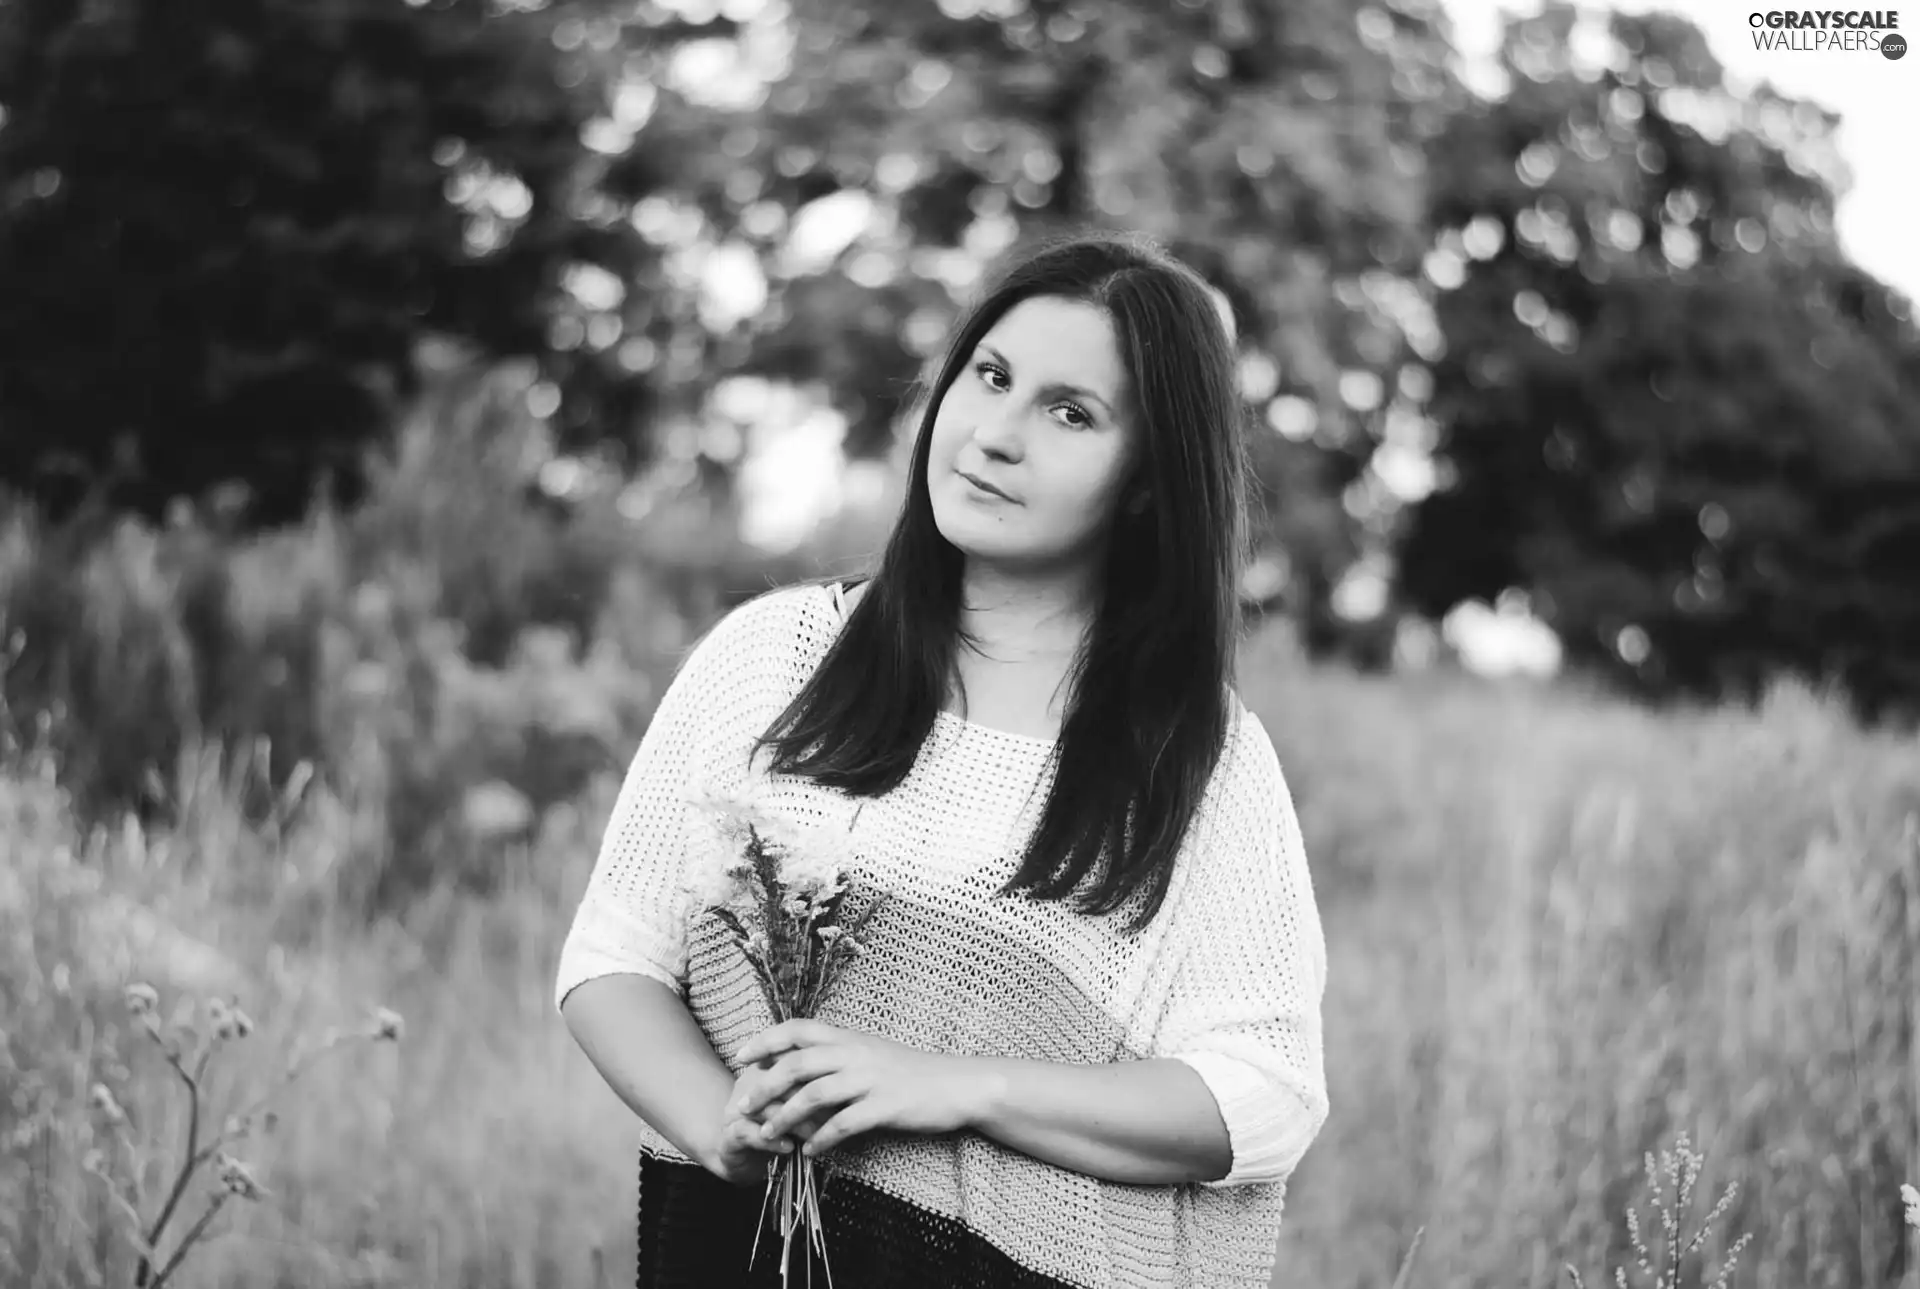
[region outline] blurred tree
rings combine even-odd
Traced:
[[[1442,487],[1412,509],[1399,539],[1399,590],[1416,609],[1438,617],[1460,602],[1518,588],[1564,641],[1568,660],[1650,693],[1753,693],[1778,669],[1844,681],[1866,711],[1920,699],[1920,358],[1910,303],[1846,262],[1834,243],[1834,194],[1847,181],[1832,142],[1833,116],[1764,88],[1736,98],[1697,28],[1670,15],[1612,15],[1602,64],[1577,60],[1582,34],[1570,6],[1508,23],[1501,58],[1512,92],[1456,115],[1435,151],[1434,225],[1442,231],[1429,260],[1447,352],[1432,368]]]
[[[366,445],[387,427],[387,395],[411,388],[415,344],[429,332],[462,338],[485,352],[547,355],[556,302],[568,267],[599,263],[618,281],[641,273],[645,244],[580,217],[581,132],[604,92],[598,81],[565,67],[555,31],[593,7],[577,2],[542,9],[480,0],[274,0],[238,6],[183,0],[14,0],[0,8],[0,474],[61,512],[87,493],[154,514],[172,498],[238,481],[251,493],[250,517],[268,523],[297,513],[326,478],[353,497]],[[607,423],[630,411],[634,386],[563,361],[556,370]]]
[[[885,455],[897,440],[903,396],[972,287],[983,261],[1026,235],[1064,226],[1118,226],[1155,233],[1220,287],[1236,315],[1255,452],[1271,523],[1267,539],[1287,555],[1298,608],[1324,598],[1365,537],[1348,498],[1394,401],[1420,302],[1413,283],[1426,242],[1424,148],[1458,98],[1437,3],[1253,0],[898,0],[884,5],[828,0],[639,7],[653,24],[684,23],[695,8],[715,23],[715,38],[640,45],[629,73],[646,88],[647,122],[608,173],[607,189],[635,202],[635,222],[671,261],[726,268],[740,299],[630,300],[626,328],[655,327],[643,354],[673,368],[664,385],[677,391],[745,374],[820,386],[849,420],[849,455]],[[664,157],[676,166],[671,185],[660,184]]]
[[[1219,285],[1236,318],[1269,546],[1292,575],[1283,600],[1322,624],[1333,587],[1382,519],[1359,478],[1401,396],[1424,320],[1415,278],[1425,242],[1425,146],[1460,100],[1436,0],[1367,4],[1265,0],[906,0],[883,6],[820,0],[473,0],[269,2],[232,15],[136,0],[18,0],[0,11],[0,271],[12,287],[0,309],[0,474],[56,503],[103,479],[110,499],[148,509],[228,479],[249,484],[263,520],[294,513],[325,474],[352,492],[364,449],[387,425],[383,392],[410,390],[416,341],[428,332],[466,338],[484,353],[534,353],[552,379],[538,398],[563,448],[616,443],[627,470],[665,453],[677,479],[724,483],[736,454],[701,431],[715,387],[743,374],[815,387],[848,416],[853,457],[889,452],[903,395],[987,259],[1025,234],[1065,225],[1111,225],[1152,231]]]

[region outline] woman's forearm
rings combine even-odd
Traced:
[[[589,1060],[623,1102],[688,1157],[713,1171],[713,1152],[725,1105],[734,1090],[735,1080],[677,994],[660,981],[639,974],[617,974],[587,980],[569,992],[561,1009],[564,1021]]]
[[[969,1126],[981,1134],[1040,1160],[1105,1180],[1129,1184],[1160,1185],[1216,1180],[1231,1171],[1232,1141],[1211,1090],[1195,1069],[1179,1060],[1161,1058],[1086,1065],[997,1057],[968,1057],[975,1065],[978,1095]]]
[[[1192,1067],[1175,1059],[1155,1059],[1084,1065],[1012,1058],[967,1057],[975,1090],[968,1127],[1037,1159],[1102,1179],[1128,1184],[1159,1185],[1218,1179],[1233,1163],[1230,1140],[1211,1090]],[[651,976],[620,974],[594,978],[573,988],[562,1005],[563,1018],[578,1044],[618,1098],[689,1158],[712,1170],[716,1134],[736,1082],[676,993]]]

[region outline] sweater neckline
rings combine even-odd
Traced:
[[[1009,745],[1050,753],[1058,749],[1059,739],[1019,733],[981,724],[941,707],[936,709],[936,723],[944,723],[962,733],[970,733]],[[843,627],[847,619],[844,598],[844,583],[834,582],[825,588],[831,605]]]

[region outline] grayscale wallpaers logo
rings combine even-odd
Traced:
[[[1749,12],[1747,19],[1756,50],[1803,53],[1869,53],[1877,51],[1890,61],[1904,57],[1908,42],[1900,30],[1900,13],[1895,10],[1774,10]]]

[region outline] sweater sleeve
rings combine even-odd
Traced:
[[[658,704],[627,771],[600,844],[599,854],[560,952],[552,1000],[557,1010],[576,986],[598,976],[632,973],[656,978],[685,996],[689,862],[704,832],[687,797],[697,781],[719,786],[743,780],[752,738],[749,719],[763,712],[768,678],[782,634],[778,597],[770,594],[736,607],[710,628],[685,658]]]
[[[1199,1184],[1213,1189],[1287,1180],[1317,1135],[1329,1112],[1323,1062],[1321,1008],[1327,971],[1324,941],[1300,830],[1286,782],[1263,727],[1247,712],[1236,766],[1217,801],[1203,869],[1196,874],[1191,903],[1183,910],[1181,939],[1188,946],[1174,978],[1155,1054],[1182,1060],[1200,1075],[1214,1095],[1231,1139],[1232,1165],[1226,1176]]]

